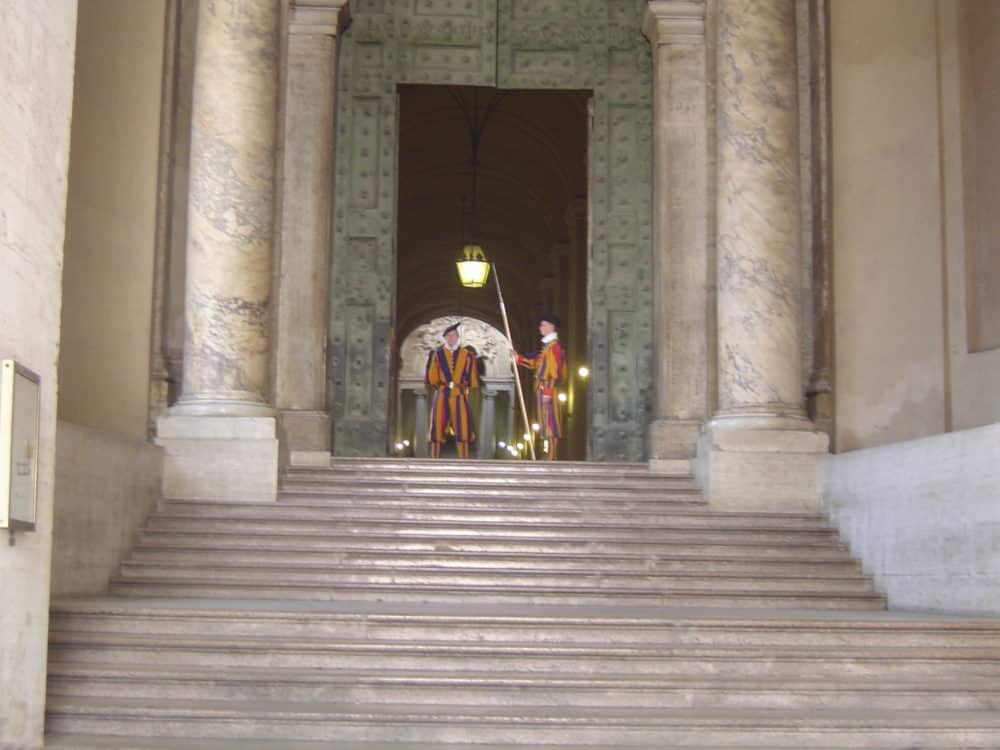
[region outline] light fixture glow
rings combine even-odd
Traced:
[[[405,447],[409,447],[411,444],[409,440],[408,439],[404,439],[401,444]]]
[[[460,259],[456,263],[461,284],[465,287],[472,288],[481,288],[485,285],[489,275],[490,265],[479,245],[466,245],[463,249],[464,258]]]
[[[507,447],[507,446],[506,442],[502,441],[498,441],[497,446],[498,448],[503,449]]]
[[[558,399],[561,403],[565,403],[568,401],[568,397],[566,393],[559,393],[558,395]]]
[[[398,441],[395,445],[396,450],[398,451],[402,451],[404,447],[403,443]]]
[[[531,425],[531,429],[535,432],[539,432],[542,426],[538,423],[532,423]]]
[[[525,441],[529,441],[531,440],[531,436],[530,433],[526,433],[522,436]]]
[[[586,378],[589,376],[590,372],[589,368],[585,366],[581,366],[578,370],[578,373],[581,378]]]
[[[524,445],[524,444],[519,442],[516,446],[517,451],[523,451],[525,446]]]

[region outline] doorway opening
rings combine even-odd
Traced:
[[[587,459],[588,393],[580,368],[587,366],[589,157],[590,91],[502,90],[492,88],[421,85],[399,85],[399,138],[396,247],[395,341],[400,345],[417,329],[443,317],[475,320],[503,331],[493,279],[485,288],[469,289],[460,285],[455,265],[465,244],[479,245],[500,274],[514,345],[520,353],[538,350],[537,316],[553,312],[562,320],[560,338],[566,350],[569,375],[564,410],[566,437],[560,444],[560,459]],[[396,442],[401,443],[423,428],[413,423],[413,409],[396,396]],[[496,369],[510,366],[508,358],[482,362],[485,389],[511,376]],[[507,433],[482,438],[505,443],[521,429],[503,425]],[[403,364],[399,345],[393,359],[397,385]],[[522,376],[530,411],[531,381]],[[488,457],[495,452],[481,449],[473,455]]]

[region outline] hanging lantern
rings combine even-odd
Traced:
[[[490,266],[480,246],[474,245],[466,245],[463,249],[464,258],[460,259],[456,263],[460,280],[462,285],[469,288],[481,288],[486,284],[489,274]]]

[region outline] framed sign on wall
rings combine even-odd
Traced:
[[[23,529],[31,530],[35,529],[40,405],[40,377],[11,359],[0,360],[0,528]]]

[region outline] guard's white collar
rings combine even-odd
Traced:
[[[447,343],[445,343],[445,348],[452,352],[456,351],[461,345],[458,341],[454,346],[452,346]]]
[[[554,331],[544,336],[541,340],[544,345],[554,340],[558,339],[558,332]]]

